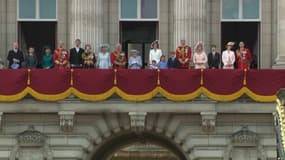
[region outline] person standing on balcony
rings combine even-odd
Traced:
[[[242,40],[239,44],[239,48],[236,52],[237,61],[238,65],[238,69],[243,69],[241,70],[248,69],[249,69],[251,61],[252,61],[252,57],[251,53],[249,49],[245,48],[245,44]]]
[[[164,55],[162,55],[160,59],[160,61],[158,65],[158,68],[161,69],[167,69],[168,67],[168,63],[166,59],[166,56]]]
[[[53,55],[51,53],[51,49],[49,47],[45,47],[47,48],[44,48],[44,55],[42,57],[42,68],[45,69],[50,69],[54,68],[54,64]]]
[[[190,46],[186,45],[186,41],[185,39],[181,39],[180,44],[181,42],[180,46],[177,47],[176,52],[176,57],[179,63],[178,68],[181,69],[189,69],[190,65],[190,63],[192,51]]]
[[[149,53],[149,65],[151,64],[154,59],[158,65],[159,61],[160,63],[160,59],[162,55],[162,51],[163,50],[159,49],[159,41],[157,40],[153,42],[152,41],[151,48],[151,49]]]
[[[168,68],[171,69],[177,69],[178,67],[178,61],[176,57],[176,53],[174,52],[170,52],[169,58],[167,64]]]
[[[130,53],[131,54],[129,60],[129,67],[127,68],[132,69],[141,69],[142,67],[142,60],[141,56],[137,55],[139,54],[137,50],[131,50]]]
[[[221,63],[221,59],[220,52],[219,54],[216,50],[216,46],[214,44],[211,48],[211,53],[208,54],[208,63],[209,69],[219,69],[220,63]]]
[[[80,39],[76,39],[75,42],[75,47],[71,49],[70,50],[70,67],[73,68],[81,68],[83,64],[82,55],[84,53],[84,49],[83,49],[79,46],[81,45],[81,41]]]
[[[111,60],[110,55],[109,51],[108,53],[109,45],[105,44],[104,44],[100,47],[101,49],[101,50],[98,55],[97,58],[97,68],[102,69],[108,69],[112,68]]]
[[[120,43],[119,43],[115,45],[117,46],[116,47],[114,51],[112,52],[111,57],[111,61],[114,69],[122,69],[126,68],[127,59],[124,52],[122,52],[122,47]]]
[[[38,60],[36,55],[35,54],[35,48],[33,47],[29,47],[28,52],[28,53],[25,58],[25,64],[26,68],[30,69],[34,69],[37,68]]]
[[[15,42],[13,44],[13,49],[9,51],[7,59],[9,62],[9,67],[7,68],[14,69],[20,69],[22,66],[22,62],[24,61],[24,57],[22,52],[19,49],[18,44],[19,43]]]
[[[235,55],[233,51],[231,50],[234,45],[234,42],[228,42],[226,46],[227,49],[224,51],[223,51],[222,55],[223,69],[234,69],[235,57]]]
[[[85,45],[85,51],[82,55],[83,63],[83,68],[95,68],[96,61],[96,57],[94,52],[92,52],[92,50],[90,49],[92,49],[90,44],[86,44],[88,45]]]
[[[55,68],[57,69],[61,69],[68,68],[69,59],[69,55],[68,51],[64,49],[64,43],[63,41],[59,41],[58,44],[58,48],[54,51],[53,60],[54,58]]]
[[[193,62],[195,66],[195,69],[206,69],[208,60],[206,53],[204,51],[204,46],[202,42],[198,42],[195,47],[195,52],[193,58]]]

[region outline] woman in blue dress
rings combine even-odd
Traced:
[[[110,53],[108,52],[109,46],[105,44],[100,47],[101,49],[102,50],[98,53],[97,58],[97,68],[100,69],[108,69],[112,68],[111,60],[110,57]]]

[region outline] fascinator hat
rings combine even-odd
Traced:
[[[155,44],[157,44],[157,48],[159,48],[159,40],[156,40],[152,42],[151,45],[152,50],[153,49]]]

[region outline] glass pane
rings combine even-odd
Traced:
[[[40,0],[40,18],[43,19],[56,19],[56,0]]]
[[[121,18],[130,19],[134,19],[138,18],[137,15],[137,0],[121,0]]]
[[[239,0],[223,0],[222,3],[223,8],[222,9],[222,18],[225,19],[238,19],[239,17]]]
[[[141,0],[141,18],[147,18],[154,19],[158,18],[157,12],[158,10],[158,4],[157,0]]]
[[[24,19],[35,19],[36,17],[36,1],[34,0],[19,0],[19,18]]]
[[[243,18],[246,19],[259,19],[259,15],[260,3],[259,5],[260,0],[243,0]]]

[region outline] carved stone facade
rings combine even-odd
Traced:
[[[13,149],[11,151],[9,158],[9,160],[52,160],[52,154],[50,150],[49,146],[46,141],[48,137],[44,134],[36,130],[35,130],[34,126],[30,125],[28,129],[18,134],[16,138],[17,142]]]
[[[67,132],[71,132],[73,130],[74,124],[74,118],[75,112],[65,111],[61,111],[63,112],[59,112],[58,114],[60,118],[60,120],[59,124],[62,131]]]
[[[179,160],[228,160],[231,158],[234,160],[250,160],[259,158],[262,160],[275,160],[277,156],[276,147],[276,138],[273,123],[273,118],[272,114],[244,113],[236,114],[216,112],[216,116],[209,110],[203,119],[215,120],[214,131],[209,127],[212,132],[206,132],[201,129],[202,120],[201,113],[196,111],[191,113],[179,111],[181,106],[186,104],[176,104],[175,109],[179,113],[148,112],[140,111],[136,111],[132,114],[125,112],[115,112],[112,108],[108,109],[105,107],[101,108],[109,113],[91,113],[90,110],[85,112],[75,110],[77,116],[73,116],[73,121],[77,121],[73,125],[73,129],[66,132],[62,132],[62,127],[58,125],[58,114],[52,113],[5,113],[3,127],[0,137],[0,159],[11,159],[9,160],[23,159],[33,153],[34,159],[48,158],[48,160],[93,160],[96,155],[102,149],[110,151],[110,154],[129,144],[139,143],[156,142],[171,152],[180,156]],[[196,108],[190,103],[188,103],[189,108]],[[27,127],[33,125],[35,129],[31,128],[27,130]],[[198,108],[205,110],[207,108],[199,106]],[[86,110],[90,103],[86,103]],[[259,104],[256,108],[262,108]],[[243,158],[246,156],[251,158]],[[161,106],[166,107],[166,104]],[[122,144],[118,146],[115,144]]]
[[[133,130],[137,132],[144,131],[145,127],[147,113],[145,112],[129,112],[131,127]]]
[[[217,114],[216,112],[201,112],[202,120],[202,130],[207,133],[210,133],[215,131],[216,122],[216,118]]]
[[[231,142],[234,147],[250,147],[257,146],[258,144],[258,139],[257,134],[249,130],[248,129],[247,127],[243,127],[241,130],[233,134],[231,138]]]

